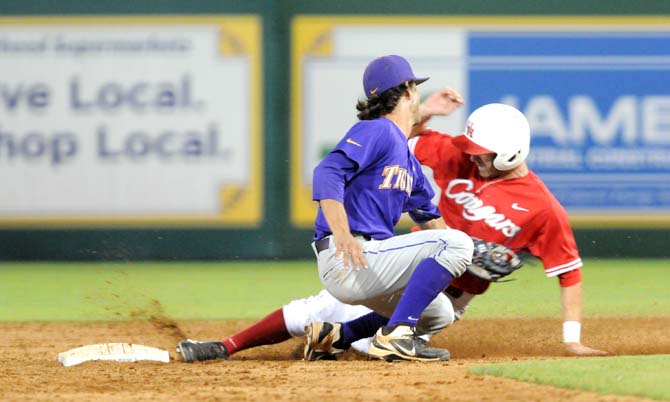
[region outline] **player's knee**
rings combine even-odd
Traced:
[[[305,335],[305,327],[315,321],[326,321],[320,317],[318,313],[329,305],[329,296],[325,290],[323,290],[316,295],[305,298],[294,300],[290,302],[282,307],[283,316],[286,329],[289,334],[294,337],[300,337]]]
[[[467,266],[471,263],[474,247],[472,240],[467,234],[457,230],[447,230],[441,238],[441,248],[435,257],[436,260],[455,277],[462,275],[465,271]]]
[[[474,249],[473,241],[467,234],[461,231],[457,230],[451,230],[450,238],[449,239],[450,243],[449,247],[451,251],[458,255],[459,257],[466,258],[471,261]]]
[[[283,306],[282,310],[285,324],[287,331],[294,337],[305,336],[305,326],[317,321],[347,321],[365,313],[367,311],[361,311],[360,307],[343,304],[337,300],[325,290],[321,290],[318,294],[306,298],[294,300]]]
[[[306,299],[301,299],[297,300],[294,300],[290,302],[282,307],[283,316],[286,329],[289,334],[294,337],[300,337],[305,335],[305,326],[310,324],[310,306]]]

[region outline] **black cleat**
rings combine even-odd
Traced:
[[[190,339],[186,339],[179,342],[176,350],[182,355],[182,361],[187,362],[203,361],[220,359],[227,360],[229,356],[225,345],[221,342],[202,342],[194,341]]]

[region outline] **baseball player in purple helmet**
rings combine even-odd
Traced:
[[[436,333],[454,321],[453,306],[442,291],[454,277],[460,276],[471,261],[473,245],[469,237],[461,231],[448,229],[432,200],[434,193],[419,164],[408,148],[407,141],[413,127],[420,121],[418,85],[428,79],[415,77],[409,63],[401,56],[389,55],[372,60],[364,71],[363,84],[367,99],[357,104],[359,122],[351,128],[337,145],[313,171],[313,199],[319,203],[313,246],[317,259],[319,276],[325,288],[340,302],[369,307],[373,312],[352,322],[340,323],[314,323],[307,327],[305,360],[317,360],[321,354],[333,354],[345,349],[356,340],[374,335],[368,354],[387,360],[448,360],[448,350],[430,347],[418,336]],[[425,230],[394,237],[394,227],[404,211]]]
[[[360,317],[348,322],[312,322],[306,328],[305,360],[328,359],[341,353],[358,340],[373,337],[367,352],[371,356],[387,360],[433,361],[449,360],[449,350],[429,347],[425,339],[453,323],[455,316],[452,304],[443,291],[454,278],[460,276],[471,262],[473,251],[472,239],[463,232],[448,228],[432,200],[434,193],[417,160],[410,151],[407,141],[413,128],[420,121],[418,85],[428,78],[416,78],[408,62],[401,56],[389,55],[372,60],[364,71],[363,83],[367,99],[357,103],[359,122],[352,127],[337,145],[315,168],[313,178],[313,199],[319,203],[312,246],[317,257],[318,273],[328,295],[347,305],[356,305],[360,310]],[[231,341],[227,346],[222,342],[202,342],[183,340],[177,346],[185,362],[227,358],[235,346]],[[244,346],[283,341],[288,335],[285,330],[276,331],[271,328],[285,328],[282,313],[279,309],[261,323],[262,339],[246,339]],[[404,211],[424,230],[394,237],[394,227]]]

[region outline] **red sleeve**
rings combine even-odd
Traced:
[[[541,231],[533,245],[529,247],[530,252],[542,260],[546,275],[550,277],[558,276],[580,268],[582,264],[572,230],[570,226],[567,214],[561,205],[555,199],[551,199],[549,207],[544,215],[544,217]]]
[[[437,181],[439,172],[453,172],[458,170],[460,165],[464,159],[463,153],[452,144],[452,136],[428,129],[418,136],[410,139],[409,144],[410,149],[421,164],[430,167],[435,174]]]

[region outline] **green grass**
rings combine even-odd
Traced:
[[[582,269],[584,296],[584,315],[589,316],[647,316],[670,315],[670,292],[667,287],[670,282],[670,261],[666,260],[586,260]],[[471,317],[560,317],[560,291],[557,278],[547,278],[540,263],[536,262],[533,266],[529,264],[511,276],[515,280],[511,282],[493,284],[483,297],[474,299],[468,312]]]
[[[258,262],[184,263],[0,263],[0,321],[100,321],[144,318],[157,313],[176,319],[216,320],[223,319],[256,319],[292,300],[314,294],[321,289],[314,261],[285,262],[264,261]],[[589,390],[611,394],[637,395],[659,399],[670,399],[669,356],[644,356],[640,357],[583,358],[484,366],[472,369],[473,373],[503,376],[560,387]],[[670,277],[670,264],[660,260],[589,260],[583,268],[586,316],[661,316],[670,314],[670,294],[667,290]],[[468,317],[560,317],[559,290],[556,278],[546,278],[540,265],[536,263],[513,274],[514,282],[496,284],[484,296],[474,299]]]
[[[293,299],[308,296],[319,291],[321,287],[313,261],[286,262],[264,261],[258,262],[184,263],[47,263],[32,264],[0,263],[0,321],[72,321],[128,319],[155,311],[155,301],[159,302],[166,314],[175,319],[251,319],[260,317]],[[592,260],[585,263],[585,316],[654,316],[670,314],[670,293],[666,290],[670,279],[670,265],[664,260]],[[528,266],[514,274],[515,282],[496,284],[484,296],[474,299],[468,317],[560,317],[559,290],[556,278],[546,278],[539,264]]]
[[[659,400],[670,400],[670,369],[670,355],[654,355],[650,356],[626,356],[599,358],[586,358],[520,362],[479,366],[469,369],[471,373],[483,375],[491,375],[511,378],[523,381],[555,386],[562,388],[592,391],[604,394],[625,395],[639,396]]]
[[[313,263],[259,262],[198,263],[55,264],[0,264],[0,321],[50,321],[123,320],[156,312],[155,300],[161,304],[165,314],[177,319],[231,319],[260,317],[293,299],[316,293],[321,287]]]

